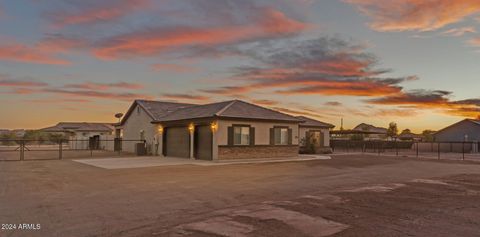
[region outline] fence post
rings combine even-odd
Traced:
[[[440,161],[440,144],[441,144],[439,141],[437,150],[438,154],[438,158]]]
[[[346,153],[348,153],[349,152],[348,147],[348,140],[345,140]]]
[[[418,159],[419,155],[419,142],[417,142],[416,145],[416,156]]]
[[[63,148],[62,143],[62,139],[60,139],[59,142],[59,160],[63,159],[62,158],[62,152]]]
[[[22,139],[20,142],[20,160],[23,161],[24,159],[25,143],[24,139],[23,141]]]
[[[462,160],[465,160],[465,150],[464,146],[465,142],[462,142]],[[473,142],[472,144],[472,149],[473,147]]]
[[[396,152],[396,156],[398,156],[398,151],[397,140],[395,137],[394,143]]]

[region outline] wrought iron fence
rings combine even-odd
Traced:
[[[446,159],[480,160],[480,154],[479,152],[480,142],[428,142],[406,141],[362,141],[340,140],[331,140],[330,144],[334,153],[343,153],[341,152],[350,153],[355,152],[380,154],[385,155],[391,155],[408,157]]]
[[[59,139],[55,140],[25,139],[0,139],[0,161],[36,160],[69,159],[76,159],[96,157],[105,157],[128,156],[147,153],[142,148],[146,149],[146,144],[145,140],[127,140],[119,138],[113,139]]]

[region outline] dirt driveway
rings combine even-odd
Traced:
[[[0,162],[0,224],[40,224],[40,229],[20,230],[0,230],[0,236],[331,236],[480,236],[480,164],[454,161],[425,161],[374,156],[346,155],[327,160],[285,163],[214,166],[175,166],[112,170],[101,169],[67,160],[49,161]]]

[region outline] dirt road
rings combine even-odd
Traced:
[[[78,163],[69,160],[49,161],[0,162],[0,224],[40,224],[40,230],[0,230],[0,236],[330,236],[480,236],[480,164],[451,161],[424,161],[373,156],[334,156],[332,160],[284,163],[217,166],[202,167],[198,166],[153,167],[149,168],[107,170]]]

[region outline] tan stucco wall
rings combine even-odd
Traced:
[[[249,125],[255,128],[255,145],[270,145],[270,128],[273,128],[275,126],[286,126],[292,129],[292,145],[298,145],[298,124],[288,123],[265,122],[249,121],[243,121],[237,120],[233,121],[225,120],[218,120],[218,128],[216,136],[216,141],[218,145],[228,145],[228,128],[234,124],[242,124]]]
[[[147,143],[147,146],[156,147],[152,144],[154,144],[154,139],[157,135],[157,125],[151,124],[152,118],[148,115],[144,109],[140,107],[140,113],[137,113],[137,109],[138,105],[137,105],[132,112],[123,125],[123,140],[140,140],[140,131],[142,130],[144,131],[145,139]],[[124,141],[122,145],[122,151],[133,152],[135,151],[135,143],[138,143],[138,141]]]
[[[323,128],[305,127],[300,127],[299,130],[299,141],[300,141],[305,138],[306,132],[310,130],[319,130],[323,133],[324,139],[323,138],[324,144],[322,144],[326,147],[329,147],[330,145],[330,138],[329,129]],[[303,145],[305,144],[300,144]]]

